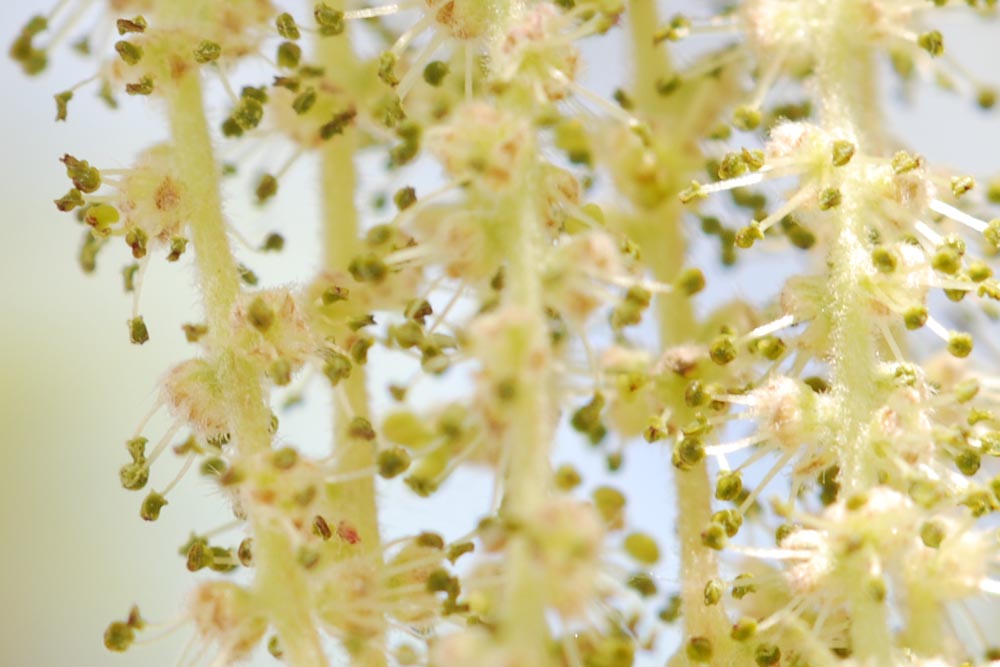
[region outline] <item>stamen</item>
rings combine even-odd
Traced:
[[[775,224],[798,209],[806,200],[810,198],[815,194],[815,190],[811,187],[804,187],[797,192],[785,202],[775,211],[757,223],[762,233]]]
[[[915,229],[929,241],[936,246],[942,245],[944,241],[943,237],[938,234],[928,225],[924,221],[917,220],[914,225]]]
[[[148,255],[139,262],[139,268],[135,276],[133,284],[132,313],[132,318],[135,319],[139,317],[140,299],[146,273],[147,269],[150,264],[150,256]]]
[[[932,199],[929,204],[929,208],[933,211],[942,215],[954,221],[965,225],[979,233],[983,233],[988,227],[987,223],[957,208],[936,199]]]
[[[711,456],[720,456],[731,453],[754,446],[766,440],[764,436],[757,435],[740,439],[730,443],[710,446],[704,448],[705,454]]]
[[[424,67],[431,58],[438,50],[443,43],[449,38],[448,34],[441,30],[435,31],[435,33],[431,41],[422,49],[405,74],[396,89],[396,93],[400,100],[404,99],[412,87],[422,76]]]
[[[195,458],[195,453],[191,452],[187,457],[183,465],[176,475],[160,494],[161,496],[166,497],[169,492],[177,485],[189,470]]]
[[[740,506],[740,512],[745,514],[749,508],[771,480],[780,472],[791,459],[795,456],[796,452],[793,450],[785,453],[781,457],[755,487]]]

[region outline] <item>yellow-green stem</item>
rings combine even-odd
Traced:
[[[868,428],[879,405],[877,369],[879,362],[871,319],[870,298],[864,283],[871,263],[867,237],[864,175],[850,168],[841,186],[842,200],[836,214],[837,236],[828,259],[829,272],[828,287],[829,307],[825,314],[831,328],[831,368],[832,394],[837,410],[842,493],[848,495],[862,492],[878,484]],[[817,7],[816,33],[816,82],[821,101],[821,126],[833,135],[854,140],[860,153],[877,154],[881,149],[881,127],[875,81],[874,55],[870,37],[858,23],[865,15],[867,4],[858,0],[833,0]],[[853,653],[861,664],[892,665],[892,639],[885,603],[872,596],[867,586],[858,586],[851,600],[851,640]]]
[[[355,201],[357,178],[354,159],[358,140],[356,130],[348,127],[342,135],[334,137],[323,146],[320,153],[321,172],[323,265],[328,271],[343,272],[361,249],[358,213]],[[347,432],[351,416],[370,418],[366,372],[363,366],[355,365],[349,378],[342,380],[336,391],[341,391],[343,400],[333,400],[334,441],[332,446],[337,473],[348,473],[374,467],[376,450],[373,445],[350,438]],[[343,555],[360,553],[372,557],[381,558],[381,547],[374,477],[366,477],[328,487],[328,500],[339,516],[347,517],[358,531],[360,541],[354,549],[340,551]],[[355,89],[358,62],[352,48],[349,32],[336,36],[318,38],[317,59],[331,75],[338,77],[336,84],[350,93]],[[382,631],[366,639],[365,645],[355,657],[358,664],[373,667],[385,664]],[[327,3],[335,9],[344,10],[343,0]]]
[[[544,502],[551,477],[549,454],[553,431],[553,412],[551,404],[547,332],[543,316],[539,274],[541,239],[536,168],[525,169],[524,178],[507,210],[512,212],[509,222],[512,237],[508,255],[506,298],[508,303],[517,309],[518,321],[506,333],[510,338],[507,349],[516,350],[516,358],[510,359],[519,382],[511,406],[509,426],[504,438],[504,446],[508,453],[508,465],[504,473],[504,514],[518,520],[531,520]],[[549,635],[545,618],[544,575],[532,561],[529,537],[515,536],[511,542],[507,560],[508,573],[504,594],[501,628],[505,638],[529,664],[543,665]]]
[[[681,592],[684,628],[686,637],[702,636],[724,641],[720,633],[729,626],[722,605],[708,606],[704,604],[704,583],[719,576],[716,554],[702,544],[701,533],[710,522],[712,513],[712,488],[706,463],[702,461],[686,470],[674,470],[674,490],[677,506],[676,531],[679,539]],[[681,209],[676,196],[686,174],[677,174],[676,185],[658,205],[639,214],[632,234],[658,281],[669,284],[675,280],[687,261]],[[667,99],[656,93],[656,80],[671,76],[673,71],[665,49],[654,45],[653,35],[659,22],[655,1],[637,0],[629,5],[629,24],[631,35],[632,60],[636,65],[634,86],[637,112],[655,122],[670,109]],[[681,293],[668,293],[657,296],[657,311],[661,343],[664,347],[693,342],[698,334],[698,326],[690,299]],[[690,173],[698,168],[698,156],[690,154],[688,137],[676,137],[678,167],[687,159],[685,172]],[[681,391],[676,394],[668,407],[680,420],[689,412]],[[694,112],[686,108],[685,117]]]
[[[247,457],[270,448],[270,413],[259,376],[232,347],[233,333],[229,324],[231,311],[240,293],[238,274],[226,233],[219,189],[219,172],[205,115],[199,70],[192,65],[174,80],[158,86],[165,96],[177,167],[194,210],[188,222],[205,301],[206,317],[212,336],[212,355],[217,363],[219,376],[232,419],[233,437],[241,456]],[[293,667],[324,667],[326,662],[308,607],[304,581],[286,537],[261,519],[252,506],[247,508],[256,544],[257,591],[286,652],[286,663]],[[193,0],[176,0],[162,18],[168,20],[198,10],[201,4]]]

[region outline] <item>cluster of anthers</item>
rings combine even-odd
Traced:
[[[236,521],[196,532],[180,551],[189,571],[226,574],[226,580],[200,580],[178,625],[196,628],[188,667],[214,646],[213,667],[244,661],[261,645],[293,667],[322,667],[327,645],[359,665],[626,667],[664,653],[669,624],[682,619],[684,637],[671,665],[944,665],[999,656],[965,604],[971,597],[1000,595],[996,538],[986,517],[1000,509],[1000,380],[974,365],[973,336],[1000,297],[990,260],[1000,248],[1000,218],[989,219],[1000,189],[939,169],[885,137],[874,94],[874,56],[885,52],[904,81],[926,73],[991,109],[996,93],[945,55],[942,33],[920,27],[947,0],[747,0],[708,20],[677,16],[658,26],[653,3],[606,0],[412,0],[370,7],[316,2],[307,13],[266,0],[62,0],[50,14],[29,20],[9,53],[31,75],[88,19],[95,23],[72,47],[100,61],[95,75],[55,96],[57,120],[65,121],[78,90],[93,82],[111,107],[122,93],[156,99],[168,112],[171,140],[144,150],[129,169],[105,169],[68,154],[61,159],[72,187],[54,203],[85,226],[81,265],[94,272],[99,251],[117,236],[132,255],[122,274],[134,302],[128,334],[136,345],[151,339],[140,309],[140,287],[155,256],[173,263],[194,254],[205,299],[205,320],[182,327],[199,352],[164,375],[159,400],[128,441],[121,486],[144,491],[168,448],[181,461],[175,475],[146,494],[139,515],[154,522],[192,467],[224,492]],[[212,139],[229,151],[234,142],[264,141],[287,156],[272,170],[256,164],[254,199],[279,217],[282,179],[307,155],[323,165],[323,268],[293,287],[269,287],[229,249],[239,232],[222,218],[219,181],[238,167],[214,157]],[[667,591],[657,538],[632,524],[626,494],[606,479],[584,480],[578,464],[551,465],[553,444],[563,420],[605,458],[608,476],[627,470],[627,443],[667,443],[677,490],[681,590]],[[680,223],[723,191],[749,219],[735,228],[699,210],[700,230],[719,242],[723,267],[786,238],[809,263],[761,308],[734,300],[699,318],[692,302],[714,274],[689,265]],[[494,475],[493,502],[452,537],[429,529],[381,540],[375,483],[416,500],[434,495],[461,467],[478,466]],[[336,440],[328,457],[314,458],[284,440],[275,405],[295,403],[318,375],[332,393]],[[635,81],[607,100],[583,85],[580,41],[628,29],[637,59]],[[700,33],[742,36],[684,68],[672,68],[663,47]],[[385,166],[383,195],[357,213],[355,159],[374,155]],[[124,651],[152,626],[134,609],[104,634],[109,650]],[[202,85],[217,79],[225,112],[213,136],[204,115]],[[413,372],[408,382],[385,383],[367,368],[388,358]],[[404,182],[436,162],[440,186],[423,194]],[[947,302],[976,302],[978,313],[955,331]],[[171,423],[148,452],[147,423],[163,409]],[[805,102],[767,104],[780,82],[804,95]],[[787,498],[765,505],[763,492],[787,472]],[[272,232],[254,249],[281,252],[285,237]],[[658,349],[642,327],[656,316],[664,349]],[[758,185],[788,190],[773,207]],[[392,399],[384,412],[372,409],[378,391]],[[985,16],[996,3],[966,2]]]

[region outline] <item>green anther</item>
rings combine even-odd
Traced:
[[[70,90],[59,93],[54,96],[57,108],[56,121],[66,121],[68,109],[68,104],[73,98],[74,93]]]
[[[330,380],[331,384],[335,386],[343,379],[350,377],[352,368],[352,362],[348,357],[340,353],[331,351],[326,354],[326,359],[323,368],[324,375]]]
[[[406,448],[397,445],[380,451],[377,456],[376,461],[376,466],[378,470],[378,474],[385,479],[391,479],[407,471],[411,464],[411,456]]]
[[[673,16],[668,24],[654,32],[653,37],[653,43],[658,44],[664,41],[678,41],[687,37],[690,33],[691,24],[689,19],[679,14]],[[608,12],[613,14],[615,12]]]
[[[751,131],[756,129],[760,126],[762,119],[762,115],[759,109],[747,106],[741,106],[736,108],[733,114],[732,122],[735,127],[743,131]]]
[[[450,73],[450,67],[446,62],[440,61],[432,61],[425,66],[423,72],[423,78],[425,82],[434,87],[440,86],[444,79]]]
[[[856,148],[852,142],[844,140],[835,140],[832,146],[832,162],[835,167],[842,167],[849,163],[855,154]]]
[[[922,328],[926,323],[929,316],[927,307],[920,305],[907,308],[903,313],[903,319],[905,327],[909,330],[914,330]]]
[[[280,36],[286,39],[295,40],[299,39],[301,35],[295,19],[288,13],[286,12],[281,14],[276,18],[275,25]]]
[[[145,487],[148,482],[149,476],[149,470],[145,462],[133,462],[122,466],[119,472],[119,477],[122,487],[128,490],[140,490]]]
[[[938,57],[944,53],[944,43],[943,36],[939,30],[933,30],[928,32],[923,33],[918,36],[917,41],[918,46],[926,51],[933,57]]]
[[[284,249],[285,242],[284,238],[280,233],[274,232],[270,232],[265,238],[259,249],[263,252],[279,252]]]
[[[697,407],[704,404],[708,398],[705,388],[701,382],[697,380],[693,380],[686,386],[684,396],[685,404],[690,407]]]
[[[128,321],[130,340],[131,343],[139,345],[146,343],[149,339],[148,330],[141,315]]]
[[[132,293],[135,289],[135,278],[140,268],[138,262],[134,262],[122,268],[122,274],[124,290],[127,293]]]
[[[349,288],[347,288],[336,286],[330,286],[323,290],[321,297],[322,305],[328,305],[347,300],[350,294]]]
[[[73,188],[67,192],[67,194],[60,198],[55,200],[54,201],[58,210],[64,212],[68,212],[78,207],[81,207],[85,205],[85,201],[80,190]]]
[[[263,298],[258,296],[254,298],[248,306],[247,315],[248,320],[253,327],[262,332],[266,332],[273,324],[275,320],[275,313],[273,309]]]
[[[717,178],[725,180],[734,178],[744,175],[750,170],[740,153],[727,153],[720,162],[717,169]]]
[[[756,346],[758,352],[767,360],[774,361],[778,359],[785,353],[787,346],[781,338],[774,336],[765,336],[757,341]]]
[[[462,556],[475,550],[474,542],[468,541],[452,543],[448,548],[446,557],[453,564]]]
[[[344,30],[345,25],[343,12],[334,9],[325,3],[321,2],[315,5],[314,12],[314,17],[319,27],[321,36],[335,36],[341,34]]]
[[[657,543],[653,537],[645,533],[639,532],[634,532],[625,537],[623,546],[626,552],[629,556],[638,562],[645,565],[654,565],[659,561],[660,555],[660,551]]]
[[[264,112],[263,104],[259,100],[249,96],[241,97],[241,99],[232,113],[231,118],[242,131],[248,131],[257,127],[263,118]]]
[[[621,519],[622,513],[626,503],[626,497],[618,490],[608,486],[601,486],[594,489],[591,495],[595,507],[606,522],[613,525]]]
[[[705,288],[706,280],[702,271],[695,267],[684,269],[678,277],[675,283],[683,292],[687,296],[692,296],[700,292]]]
[[[571,417],[570,422],[572,428],[578,432],[586,434],[595,430],[601,423],[600,416],[605,404],[605,398],[599,391],[592,396],[590,401],[576,410]]]
[[[928,547],[933,549],[937,549],[943,541],[946,535],[946,531],[944,525],[939,522],[931,520],[924,523],[920,529],[920,537],[923,543]]]
[[[194,539],[191,543],[186,554],[186,567],[190,572],[195,572],[210,566],[213,560],[211,550],[205,541],[201,539]]]
[[[66,154],[61,159],[65,166],[67,176],[73,182],[74,188],[87,195],[94,192],[101,187],[101,175],[98,169],[91,166],[86,160],[78,160],[73,156]]]
[[[398,325],[391,325],[388,330],[389,338],[402,349],[409,349],[421,345],[424,340],[424,332],[420,325],[416,322],[411,320]]]
[[[271,456],[271,463],[277,470],[288,470],[294,467],[299,460],[299,454],[293,447],[283,447],[273,452]]]
[[[217,60],[221,57],[222,51],[221,45],[216,42],[208,40],[204,40],[194,49],[194,57],[196,62],[200,64],[205,64],[213,62]]]
[[[641,597],[646,598],[651,597],[659,591],[651,575],[645,572],[639,572],[631,575],[626,582],[627,586],[638,593]]]
[[[987,280],[993,276],[993,270],[989,265],[981,261],[974,261],[967,264],[966,268],[969,279],[976,283],[981,283]]]
[[[950,275],[954,275],[960,270],[962,262],[962,255],[951,246],[943,246],[937,249],[931,260],[931,266],[937,271]]]
[[[255,191],[258,203],[262,204],[276,195],[279,188],[279,183],[276,177],[270,174],[263,174],[260,178]]]
[[[754,660],[759,667],[770,667],[777,664],[780,660],[781,656],[781,652],[778,646],[770,644],[761,644],[756,647],[754,654]]]
[[[724,501],[735,501],[740,497],[743,491],[742,479],[739,472],[728,471],[721,473],[717,479],[715,494],[716,499]]]
[[[143,50],[141,46],[125,40],[121,40],[115,43],[114,48],[122,60],[128,65],[133,66],[137,64],[142,58],[143,54]]]
[[[557,489],[568,492],[578,487],[582,482],[582,478],[579,472],[575,467],[568,463],[564,463],[557,467],[554,473],[554,483]]]
[[[302,55],[302,50],[300,46],[294,42],[290,41],[284,41],[277,47],[276,58],[279,67],[287,69],[293,69],[298,67],[301,61]]]
[[[973,339],[969,334],[961,332],[952,332],[949,336],[947,344],[947,349],[950,354],[957,358],[964,358],[969,356],[973,348]]]
[[[394,87],[399,84],[399,80],[394,71],[397,61],[396,56],[390,51],[386,51],[381,54],[378,61],[378,76],[387,86]]]
[[[709,355],[713,362],[721,366],[726,365],[734,360],[738,354],[732,336],[724,334],[717,337],[710,343],[709,350]]]
[[[138,82],[126,84],[126,93],[129,95],[133,95],[146,96],[151,95],[154,89],[154,83],[152,78],[148,76],[142,76]]]
[[[760,170],[765,164],[765,156],[764,152],[758,149],[751,150],[743,147],[740,154],[743,161],[750,171],[755,172]]]
[[[362,365],[367,364],[367,357],[369,349],[374,345],[374,338],[366,334],[357,337],[351,344],[349,351],[350,356],[355,363]]]
[[[84,222],[91,227],[98,236],[105,236],[110,233],[109,227],[119,221],[120,215],[117,209],[113,206],[106,204],[98,204],[89,208],[84,215]]]
[[[415,189],[409,185],[398,190],[393,197],[393,201],[398,210],[402,211],[408,208],[417,202],[417,197]]]
[[[971,449],[967,449],[960,452],[955,456],[954,461],[957,469],[965,476],[973,476],[978,472],[981,466],[981,457],[979,453]]]
[[[1000,250],[1000,217],[989,221],[983,232],[984,239],[995,249]]]
[[[691,181],[689,186],[679,192],[678,197],[681,202],[682,203],[686,204],[697,199],[701,199],[707,196],[703,190],[703,186],[696,181]]]
[[[735,246],[745,250],[752,247],[757,240],[761,240],[765,237],[758,223],[754,220],[751,224],[741,228],[737,231],[733,242]]]
[[[675,594],[670,596],[665,606],[659,611],[657,615],[659,619],[666,623],[674,623],[681,617],[681,608],[682,602],[680,596]]]
[[[208,333],[208,326],[201,324],[191,324],[190,323],[181,325],[185,335],[185,339],[190,343],[196,343],[204,336]]]
[[[727,537],[733,537],[738,534],[743,522],[743,517],[741,511],[734,509],[726,509],[714,513],[711,518],[712,523],[720,525],[725,529]]]
[[[978,89],[976,95],[976,102],[979,107],[984,110],[992,109],[996,105],[998,93],[995,88],[983,86]]]
[[[370,253],[365,255],[354,258],[349,264],[348,269],[354,279],[359,282],[369,282],[377,284],[383,281],[388,273],[388,267],[382,259],[374,254]]]
[[[328,541],[332,537],[333,533],[327,521],[320,515],[315,515],[312,522],[313,533],[324,541]]]
[[[172,262],[178,261],[185,251],[188,243],[188,239],[181,237],[172,237],[169,246],[169,252],[166,258],[166,260]]]
[[[693,662],[702,663],[707,663],[711,661],[713,653],[713,645],[710,639],[706,637],[692,637],[687,642],[685,648],[685,652],[688,659]]]
[[[710,523],[701,534],[701,541],[704,546],[717,551],[721,550],[725,547],[727,540],[727,535],[726,530],[722,525],[715,523]]]
[[[951,191],[956,198],[960,197],[974,188],[976,183],[974,178],[970,176],[957,176],[951,178]]]
[[[296,114],[301,115],[306,113],[313,108],[317,99],[317,95],[316,91],[313,87],[309,87],[295,97],[292,103],[292,107]]]
[[[238,546],[237,551],[237,557],[241,565],[245,567],[251,567],[253,564],[253,538],[248,537],[243,539]]]
[[[897,254],[892,250],[883,246],[877,246],[871,252],[871,259],[874,266],[882,273],[888,274],[894,272],[898,263]]]
[[[676,92],[683,82],[683,79],[678,75],[675,74],[667,77],[659,77],[654,83],[655,90],[659,96],[668,96]],[[729,126],[723,125],[723,126],[728,132]]]
[[[376,434],[369,420],[362,416],[355,416],[350,421],[347,428],[347,433],[348,437],[362,440],[370,442],[376,438]]]
[[[237,264],[237,270],[240,280],[245,284],[251,286],[256,286],[259,281],[258,276],[250,268],[243,264]]]
[[[731,590],[731,594],[735,599],[739,600],[748,595],[757,592],[757,586],[753,582],[753,576],[750,574],[740,574],[735,579]]]
[[[713,606],[719,603],[724,593],[724,585],[719,579],[710,579],[705,585],[703,594],[703,598],[705,606]]]
[[[160,494],[152,490],[142,502],[140,510],[140,517],[146,521],[156,521],[159,517],[162,508],[168,504],[166,499]]]
[[[329,140],[334,136],[343,134],[344,130],[352,123],[357,115],[356,110],[352,107],[340,112],[336,113],[331,120],[320,127],[319,134],[322,140]]]
[[[143,16],[137,16],[132,19],[125,19],[121,18],[116,20],[116,27],[119,35],[123,36],[130,33],[144,33],[149,24]]]
[[[145,256],[147,252],[148,235],[141,227],[133,227],[127,230],[125,237],[125,242],[131,248],[132,256],[136,259],[140,259]]]
[[[409,301],[404,310],[404,316],[408,319],[419,323],[423,325],[427,316],[433,315],[433,309],[430,303],[426,299],[420,298]]]
[[[954,391],[956,399],[959,403],[967,403],[976,397],[979,393],[981,388],[979,382],[976,378],[969,378],[962,381],[957,384]]]
[[[103,636],[104,645],[107,650],[114,652],[124,652],[131,646],[135,639],[135,631],[127,622],[113,622],[106,629]]]
[[[839,206],[842,202],[842,194],[840,190],[836,188],[825,188],[819,193],[818,202],[819,209],[825,211]]]
[[[730,637],[734,640],[740,642],[746,641],[754,637],[757,631],[757,621],[751,617],[742,617],[734,624],[731,630]]]
[[[913,156],[903,151],[896,152],[891,161],[891,165],[893,170],[896,175],[900,175],[914,170],[922,166],[923,160],[918,156]]]

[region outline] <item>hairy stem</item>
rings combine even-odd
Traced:
[[[509,425],[503,441],[509,458],[504,481],[504,513],[518,520],[531,520],[544,502],[551,476],[549,456],[553,430],[553,413],[549,388],[549,357],[546,326],[543,318],[539,267],[541,225],[535,168],[529,168],[511,206],[512,241],[508,254],[507,303],[517,308],[517,320],[507,331],[507,349],[513,351],[512,366],[518,379],[516,392],[511,404]],[[513,539],[508,556],[508,571],[501,628],[508,642],[519,647],[522,656],[533,664],[542,664],[548,639],[541,571],[532,561],[529,538],[518,536]]]
[[[188,222],[199,272],[213,348],[211,353],[218,365],[219,382],[225,389],[226,401],[230,407],[234,440],[242,457],[248,457],[268,449],[271,443],[270,424],[271,416],[259,375],[245,362],[233,347],[233,332],[229,323],[231,311],[240,293],[237,268],[227,238],[218,183],[219,172],[205,115],[199,70],[189,68],[180,71],[174,80],[160,88],[164,91],[177,164],[194,210]],[[327,664],[308,607],[304,580],[286,537],[259,517],[252,506],[247,508],[256,542],[257,588],[285,650],[288,664],[297,667],[321,667]],[[169,5],[162,18],[167,20],[198,10],[200,3],[194,0],[178,0]]]
[[[681,597],[685,635],[715,638],[728,625],[722,605],[706,606],[703,601],[705,583],[719,575],[716,554],[702,544],[701,533],[710,522],[712,511],[712,491],[706,462],[702,461],[685,471],[674,470],[674,492],[677,504],[676,527],[680,550]],[[697,170],[699,156],[680,143],[687,137],[677,137],[677,150],[663,153],[675,156],[677,177],[660,203],[639,215],[630,234],[638,243],[657,280],[668,284],[673,282],[685,265],[687,246],[682,227],[682,211],[676,197],[686,175]],[[636,65],[634,86],[637,112],[654,121],[670,113],[670,104],[656,92],[656,80],[672,75],[672,69],[665,50],[654,45],[653,35],[659,22],[655,2],[651,0],[639,0],[629,5],[629,23],[633,61]],[[664,347],[693,342],[698,334],[697,321],[689,298],[679,293],[668,293],[657,296],[657,312],[661,342]],[[667,407],[681,420],[690,412],[683,400],[683,387],[679,386]],[[682,117],[694,115],[692,110],[684,109]]]
[[[869,428],[879,403],[877,372],[879,361],[865,279],[871,268],[864,199],[865,177],[856,166],[847,165],[841,187],[842,199],[836,217],[837,237],[829,256],[828,305],[826,316],[830,326],[833,351],[831,365],[832,394],[837,408],[842,492],[850,496],[877,485]],[[877,154],[880,150],[881,136],[871,40],[856,28],[866,6],[858,0],[834,0],[818,9],[816,79],[821,102],[821,125],[832,134],[853,140],[861,153]],[[891,665],[892,638],[885,603],[871,595],[866,586],[860,585],[852,596],[851,644],[854,654],[862,664]]]
[[[357,144],[357,132],[348,127],[343,134],[328,141],[321,150],[322,235],[323,263],[326,270],[342,273],[360,250],[359,218],[355,200],[357,178],[354,160]],[[376,448],[368,443],[353,440],[347,433],[351,417],[370,418],[366,368],[356,364],[350,377],[342,380],[337,391],[343,391],[343,400],[333,400],[334,439],[332,448],[336,459],[336,473],[347,473],[370,468],[375,465]],[[380,557],[381,545],[374,477],[365,477],[329,487],[327,493],[329,503],[339,515],[349,517],[361,540],[354,549],[341,551],[343,555],[360,553],[370,557]],[[318,38],[318,59],[328,71],[340,76],[336,84],[353,93],[358,64],[348,33],[339,36]],[[381,632],[367,638],[365,646],[355,658],[362,666],[376,667],[385,663],[383,647],[384,639]],[[328,4],[336,9],[344,10],[342,0]]]

